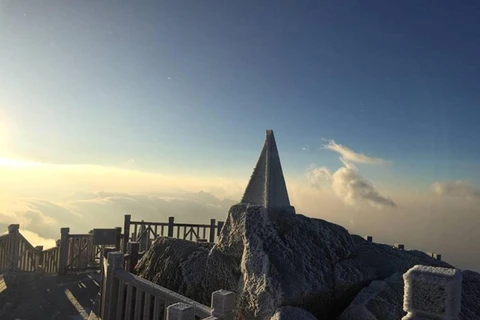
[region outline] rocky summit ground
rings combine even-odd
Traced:
[[[19,272],[0,275],[0,319],[5,320],[87,320],[99,290],[100,276],[98,273],[83,273],[71,274],[63,276],[46,274],[42,274],[31,272]]]
[[[223,289],[235,292],[237,300],[235,320],[284,320],[288,319],[331,320],[400,320],[405,314],[403,307],[403,274],[416,265],[423,265],[448,268],[454,267],[416,250],[401,250],[390,245],[369,242],[361,237],[351,234],[344,228],[324,220],[311,218],[298,214],[273,214],[260,206],[238,204],[230,209],[218,243],[213,245],[170,238],[158,238],[136,266],[136,271],[141,277],[208,305],[212,291]],[[480,274],[464,270],[463,275],[462,306],[459,320],[480,320]]]

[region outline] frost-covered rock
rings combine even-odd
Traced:
[[[462,287],[462,304],[459,318],[462,320],[480,320],[480,275],[479,273],[467,270],[462,271],[463,276]]]
[[[308,218],[302,215],[280,214],[272,214],[261,206],[253,206],[245,204],[239,204],[230,209],[219,243],[213,247],[208,257],[205,270],[204,287],[206,294],[204,300],[208,299],[208,294],[220,288],[237,292],[237,319],[268,319],[280,307],[285,305],[302,307],[321,319],[331,319],[335,311],[333,270],[336,263],[348,257],[354,251],[354,244],[347,230],[340,226],[318,219]]]
[[[201,288],[207,256],[213,244],[207,243],[198,243],[185,240],[165,237],[161,237],[156,239],[150,248],[139,261],[136,267],[136,273],[140,276],[169,289],[176,291],[198,301],[202,296]]]
[[[269,319],[272,320],[319,320],[307,311],[303,309],[295,307],[285,306],[286,307],[281,307],[277,309],[273,316]]]
[[[401,274],[396,274],[383,281],[374,281],[367,287],[361,290],[352,302],[341,315],[337,320],[396,320],[400,319],[406,314],[403,310],[404,285],[404,281]],[[461,311],[460,310],[459,320],[480,320],[480,274],[475,272],[466,270],[463,271]]]
[[[251,206],[243,204],[231,207],[218,244],[197,243],[179,239],[165,238],[157,239],[138,264],[136,270],[140,276],[205,304],[210,305],[211,293],[219,289],[235,291],[237,299],[237,319],[269,319],[283,306],[297,307],[306,310],[319,319],[333,319],[341,313],[340,320],[399,320],[403,315],[403,280],[401,276],[414,265],[426,265],[444,267],[452,267],[447,263],[434,259],[421,252],[399,250],[387,245],[367,242],[356,236],[350,236],[344,228],[322,220],[309,218],[299,215],[273,215],[261,206]],[[480,274],[464,270],[461,320],[480,320]]]
[[[335,277],[335,294],[339,311],[347,307],[350,302],[361,289],[367,286],[374,280],[383,280],[396,273],[402,274],[406,272],[415,265],[421,265],[443,267],[453,267],[447,263],[433,258],[422,252],[418,251],[399,250],[388,245],[368,242],[366,241],[362,242],[357,239],[355,252],[350,257],[336,264],[334,269]]]
[[[366,287],[360,291],[352,302],[339,317],[338,320],[397,320],[402,318],[406,314],[403,310],[403,279],[401,274],[396,273],[383,281],[379,280],[373,281]]]

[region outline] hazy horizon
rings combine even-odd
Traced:
[[[126,1],[0,0],[0,228],[18,222],[34,243],[58,239],[60,227],[69,226],[73,232],[86,232],[95,227],[123,226],[123,214],[130,213],[134,219],[164,221],[172,214],[178,221],[199,222],[225,218],[229,207],[240,200],[258,156],[266,128],[274,130],[291,201],[299,213],[340,224],[355,234],[372,235],[377,242],[406,244],[406,248],[441,253],[444,260],[460,268],[480,271],[480,151],[478,147],[480,108],[480,61],[480,3],[475,1],[449,2],[381,1],[305,2],[219,1]]]

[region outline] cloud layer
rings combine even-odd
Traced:
[[[94,228],[123,226],[124,214],[131,214],[133,220],[157,221],[168,221],[168,216],[174,216],[178,222],[201,223],[209,223],[209,219],[225,220],[229,207],[238,201],[227,199],[220,199],[207,192],[195,192],[190,192],[129,194],[114,192],[82,193],[75,194],[65,201],[60,202],[34,198],[17,199],[8,203],[4,202],[0,212],[0,226],[4,231],[9,224],[18,223],[23,229],[37,233],[39,238],[58,239],[61,227],[70,227],[71,233],[85,233]]]
[[[455,198],[470,199],[480,199],[480,189],[476,188],[471,182],[465,181],[445,181],[441,182],[436,182],[432,184],[432,188],[434,193],[438,195],[443,196]]]

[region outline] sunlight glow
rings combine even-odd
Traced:
[[[41,165],[39,163],[31,162],[26,161],[0,157],[0,167],[28,167],[37,166]]]

